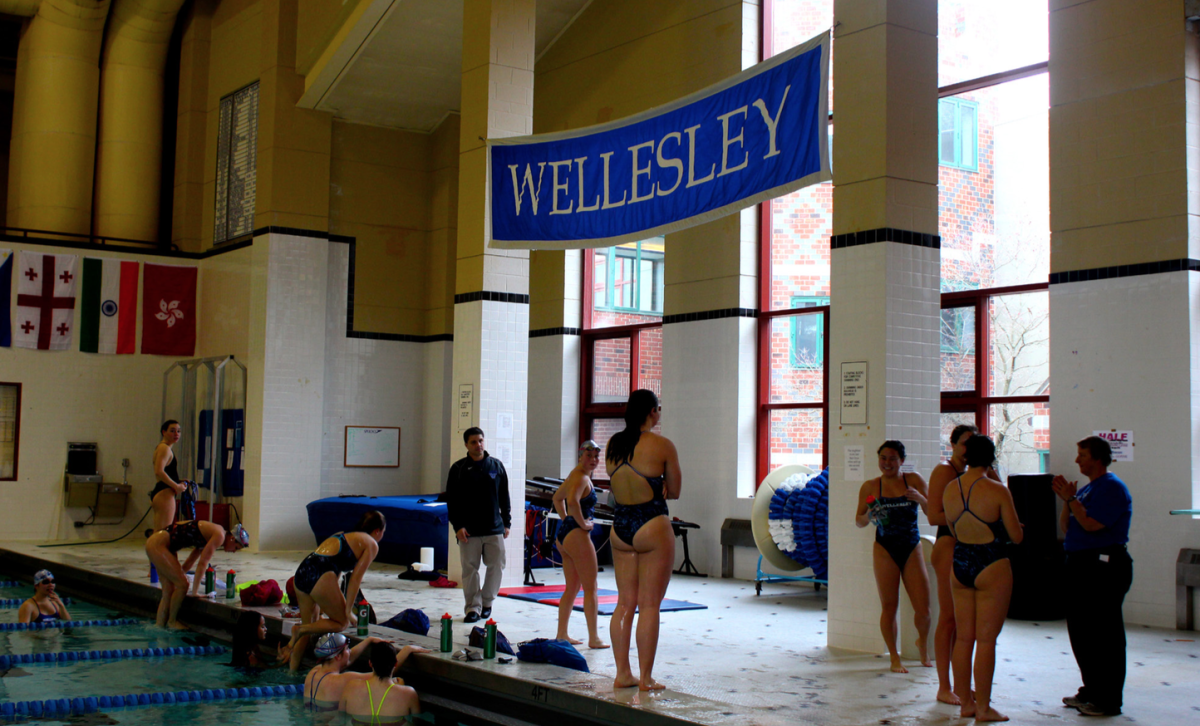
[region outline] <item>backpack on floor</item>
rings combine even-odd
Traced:
[[[539,638],[520,644],[517,656],[519,660],[536,663],[547,663],[590,673],[586,660],[572,644],[565,640],[551,640]]]

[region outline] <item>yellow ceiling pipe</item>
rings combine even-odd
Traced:
[[[8,221],[11,226],[87,235],[91,228],[92,187],[95,153],[100,50],[110,0],[43,0],[39,2],[2,0],[0,11],[29,15],[36,4],[36,14],[23,26],[18,51],[14,103],[13,132],[10,150]]]
[[[169,43],[176,18],[184,0],[113,0],[113,9],[106,36],[101,68],[99,111],[99,141],[96,152],[96,174],[93,225],[95,235],[154,241],[158,235],[162,141],[164,74]]]

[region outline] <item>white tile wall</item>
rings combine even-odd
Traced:
[[[529,403],[528,472],[530,476],[564,477],[575,466],[579,426],[579,374],[581,339],[578,335],[553,335],[529,339]]]
[[[909,455],[906,462],[927,473],[937,463],[940,401],[939,359],[940,251],[895,243],[876,243],[832,251],[831,312],[830,391],[830,571],[838,573],[838,586],[830,588],[829,645],[878,652],[885,648],[878,630],[879,606],[872,565],[873,531],[854,526],[854,512],[862,479],[847,480],[844,467],[844,448],[849,445],[862,446],[867,450],[865,479],[876,475],[873,453],[886,438],[904,441]],[[838,383],[842,361],[868,362],[868,426],[842,426]]]
[[[1051,365],[1051,464],[1053,471],[1078,480],[1074,442],[1098,429],[1133,430],[1135,439],[1135,462],[1115,463],[1110,470],[1126,482],[1132,493],[1134,510],[1129,547],[1136,566],[1133,586],[1124,603],[1127,622],[1174,627],[1175,561],[1180,549],[1200,546],[1195,520],[1167,514],[1172,509],[1200,507],[1196,481],[1200,481],[1200,460],[1197,437],[1200,422],[1200,273],[1179,272],[1056,285],[1050,287]]]

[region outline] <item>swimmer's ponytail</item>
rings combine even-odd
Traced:
[[[606,459],[618,465],[630,461],[641,434],[641,427],[649,416],[659,407],[658,397],[651,391],[646,389],[638,389],[631,393],[627,403],[625,417],[625,429],[612,436],[606,448]]]

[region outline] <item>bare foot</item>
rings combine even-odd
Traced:
[[[639,684],[639,691],[652,691],[663,690],[665,689],[665,685],[659,683],[651,678],[648,685],[646,684]]]
[[[969,702],[961,704],[960,717],[967,718],[975,716],[976,712],[976,704],[973,699]]]
[[[560,640],[564,640],[573,645],[577,645],[582,644],[582,640],[575,639],[567,636],[557,638]]]
[[[591,649],[607,649],[611,647],[609,644],[605,643],[597,638],[598,639],[590,639],[588,646]]]
[[[892,658],[890,670],[894,673],[908,673],[908,671],[902,664],[898,657]]]
[[[921,666],[926,668],[933,667],[933,662],[928,659],[927,655],[922,654],[920,658],[920,662]]]
[[[175,630],[189,630],[186,626],[178,622],[168,623],[168,628]]]
[[[937,696],[937,701],[952,705],[961,705],[961,699],[955,694],[952,691],[939,689]]]
[[[614,689],[632,688],[640,685],[639,680],[631,675],[623,677],[619,676],[614,680]]]
[[[999,722],[1008,721],[1009,717],[997,711],[989,706],[982,711],[976,714],[975,720],[978,722]]]

